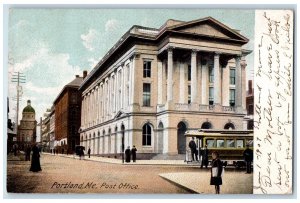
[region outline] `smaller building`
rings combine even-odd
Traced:
[[[27,105],[23,110],[22,115],[22,119],[20,120],[20,124],[18,127],[17,143],[19,147],[19,149],[23,150],[26,145],[31,145],[31,144],[36,142],[36,128],[37,122],[35,119],[35,111],[33,107],[31,105],[31,101],[29,100],[27,101]]]
[[[254,126],[254,93],[253,89],[252,80],[249,80],[248,83],[248,89],[246,99],[246,104],[247,114],[246,118],[248,119],[247,125],[247,129],[249,130],[253,130]]]
[[[41,142],[43,149],[43,151],[48,152],[50,152],[50,116],[49,114],[50,110],[47,110],[47,113],[44,114],[45,116],[44,120],[43,118],[42,127],[42,131],[41,138],[42,136]]]
[[[54,125],[55,125],[54,133],[57,144],[56,148],[57,152],[61,153],[74,152],[75,146],[80,144],[79,134],[79,130],[81,123],[81,93],[78,89],[87,74],[87,70],[83,72],[83,77],[79,77],[79,75],[76,75],[75,79],[66,85],[64,87],[54,101],[55,121]]]
[[[53,152],[55,145],[55,109],[53,105],[51,108],[50,116],[49,114],[50,118],[50,141],[49,139],[50,143],[50,151]]]

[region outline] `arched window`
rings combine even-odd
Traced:
[[[143,127],[143,131],[142,144],[144,146],[151,146],[151,126],[149,124],[145,124]]]
[[[209,122],[204,122],[201,127],[201,129],[211,129],[212,127],[211,123]]]
[[[232,123],[227,123],[224,127],[224,129],[232,130],[236,128],[235,127]]]

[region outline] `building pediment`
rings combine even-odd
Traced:
[[[168,30],[185,33],[193,34],[201,36],[208,36],[214,38],[228,39],[241,41],[247,43],[248,39],[242,35],[237,31],[233,29],[232,29],[211,17],[206,18],[193,21],[185,22],[169,27]]]

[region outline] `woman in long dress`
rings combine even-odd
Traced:
[[[131,153],[129,145],[125,151],[125,162],[130,163],[130,159]]]
[[[220,194],[220,185],[222,185],[222,176],[221,178],[223,168],[222,163],[222,162],[219,158],[219,153],[217,152],[213,152],[212,155],[213,161],[212,159],[211,166],[211,176],[210,185],[215,185],[215,190],[216,194]]]
[[[32,159],[31,164],[30,171],[34,172],[38,172],[42,170],[40,164],[40,153],[39,149],[36,144],[32,147]]]

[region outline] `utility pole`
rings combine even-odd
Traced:
[[[19,115],[19,104],[20,98],[22,95],[22,86],[20,86],[21,83],[25,83],[25,77],[23,73],[19,72],[14,72],[12,76],[12,78],[11,82],[16,83],[17,83],[17,94],[16,98],[13,98],[13,100],[17,101],[17,106],[16,123],[16,133],[18,136],[18,123],[19,117],[18,119]]]

